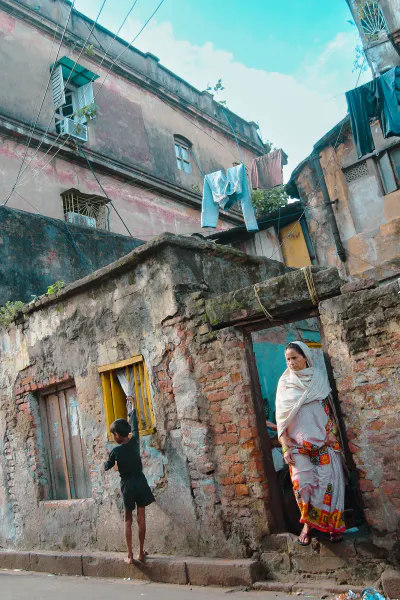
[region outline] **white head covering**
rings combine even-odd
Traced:
[[[312,352],[306,344],[300,341],[292,342],[299,346],[303,352],[306,358],[308,366],[305,370],[295,371],[287,368],[279,380],[276,395],[276,418],[278,430],[278,437],[280,437],[303,405],[313,401],[325,399],[331,391],[326,371],[322,369],[314,366]]]

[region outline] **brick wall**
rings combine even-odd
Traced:
[[[332,363],[351,451],[360,475],[360,484],[367,521],[374,531],[376,540],[386,544],[389,549],[395,544],[393,552],[400,549],[400,432],[400,387],[399,383],[400,351],[400,311],[399,284],[395,282],[381,287],[347,294],[323,302],[321,306],[321,318]]]
[[[268,523],[274,520],[268,509],[268,491],[263,466],[253,403],[250,392],[249,372],[245,356],[243,337],[239,329],[229,328],[213,333],[206,317],[202,293],[197,292],[187,297],[184,315],[172,318],[163,323],[163,329],[175,329],[177,344],[171,344],[166,350],[162,362],[153,368],[155,385],[157,391],[154,402],[157,407],[166,407],[165,435],[180,423],[190,477],[190,483],[198,517],[212,540],[213,534],[212,529],[223,526],[225,535],[250,551],[255,550],[262,536],[268,532]]]

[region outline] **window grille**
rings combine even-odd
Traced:
[[[348,183],[369,175],[368,164],[364,161],[346,170],[344,173],[347,184]]]
[[[84,194],[75,189],[70,189],[61,194],[63,202],[63,211],[65,220],[70,223],[101,229],[109,229],[108,224],[108,214],[109,212],[108,205],[109,200],[100,196]]]
[[[367,0],[359,9],[360,24],[368,41],[374,41],[380,39],[382,36],[387,34],[387,26],[381,9],[377,0]]]
[[[143,357],[140,355],[120,362],[104,366],[99,368],[101,379],[103,398],[105,410],[107,432],[110,440],[112,441],[113,437],[110,433],[110,426],[114,420],[120,418],[127,419],[126,395],[132,395],[135,401],[135,406],[137,413],[139,428],[139,433],[141,436],[150,434],[155,431],[155,420],[150,390],[148,374]]]

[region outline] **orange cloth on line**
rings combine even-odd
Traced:
[[[253,159],[251,169],[251,179],[253,189],[269,189],[283,184],[283,175],[282,170],[283,166],[287,164],[287,156],[283,150],[279,149],[271,152],[255,159]]]

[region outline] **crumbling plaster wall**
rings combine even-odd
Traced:
[[[141,440],[145,471],[155,492],[157,503],[149,508],[148,531],[149,547],[152,552],[241,556],[252,552],[261,536],[268,531],[267,494],[249,389],[249,380],[240,333],[228,330],[214,335],[205,319],[203,296],[247,285],[284,272],[282,265],[193,240],[181,240],[175,248],[170,236],[162,236],[161,240],[140,248],[124,259],[65,289],[55,301],[45,299],[39,306],[0,334],[1,371],[0,380],[0,404],[2,475],[0,482],[0,511],[4,519],[0,530],[0,545],[28,548],[124,550],[118,473],[103,474],[102,467],[108,448],[98,366],[142,353],[149,369],[158,432]],[[40,390],[69,379],[75,382],[89,467],[92,498],[60,502],[42,500],[46,479],[37,403]],[[226,460],[233,465],[234,477],[229,479]]]

